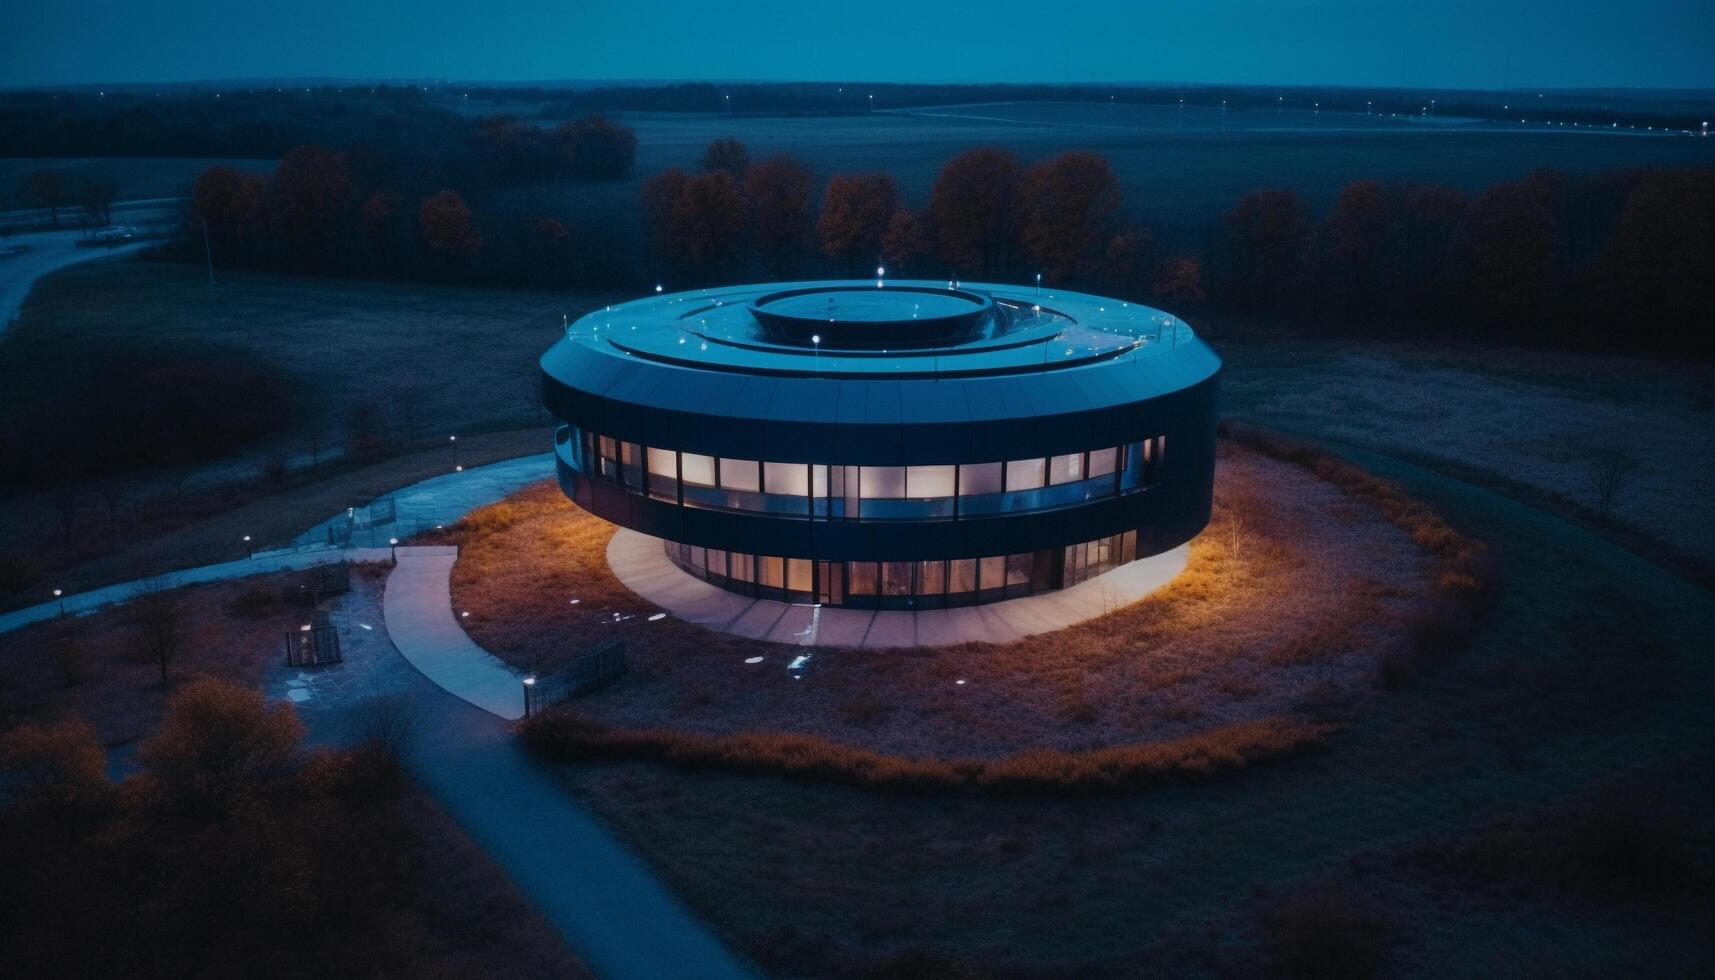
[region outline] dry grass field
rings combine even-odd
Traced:
[[[454,603],[473,639],[505,660],[545,673],[607,636],[624,636],[631,670],[623,682],[579,701],[575,711],[585,722],[624,730],[656,728],[712,737],[759,731],[820,737],[858,748],[913,758],[995,758],[1038,749],[1078,750],[1191,736],[1258,721],[1337,713],[1369,692],[1380,660],[1409,644],[1410,624],[1435,590],[1431,555],[1382,512],[1300,467],[1228,444],[1219,463],[1214,523],[1194,541],[1187,570],[1155,595],[1096,620],[1008,645],[978,644],[894,651],[813,651],[807,670],[787,671],[801,648],[757,643],[674,620],[648,621],[653,608],[625,590],[605,567],[605,549],[613,527],[573,506],[552,483],[535,486],[448,529],[463,549],[453,577]]]
[[[690,900],[775,975],[827,977],[891,970],[903,976],[1210,976],[1697,975],[1715,953],[1706,928],[1715,886],[1715,740],[1705,694],[1715,677],[1703,640],[1715,630],[1715,604],[1705,592],[1586,531],[1493,493],[1399,461],[1364,453],[1355,460],[1491,544],[1504,584],[1462,648],[1443,650],[1371,695],[1322,751],[1196,784],[1074,799],[899,795],[798,780],[628,761],[562,766],[568,790],[598,810]]]

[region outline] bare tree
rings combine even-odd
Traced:
[[[406,444],[415,443],[423,412],[423,393],[421,385],[414,374],[406,373],[400,379],[395,391],[395,400],[398,408],[399,420],[404,431]]]
[[[402,768],[414,751],[420,726],[420,713],[415,702],[401,695],[381,695],[371,699],[363,706],[359,726],[359,733],[363,746],[391,768]]]
[[[125,498],[127,488],[123,478],[116,474],[107,474],[95,482],[96,493],[104,505],[108,521],[109,536],[117,536],[117,514]]]
[[[179,653],[184,641],[187,625],[180,596],[164,578],[146,578],[137,596],[130,602],[132,624],[137,631],[140,652],[158,665],[162,684],[168,684],[170,666]]]
[[[1637,466],[1636,460],[1618,439],[1594,444],[1588,456],[1590,486],[1596,501],[1599,524],[1604,527],[1608,525],[1615,503],[1631,483]]]
[[[111,224],[113,206],[117,191],[115,184],[104,177],[92,176],[83,179],[79,184],[78,191],[79,202],[90,225],[99,228]]]
[[[72,535],[76,528],[80,505],[79,494],[75,486],[68,480],[63,480],[54,487],[52,494],[52,503],[62,529],[63,535],[67,545],[71,542]]]

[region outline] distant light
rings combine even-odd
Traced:
[[[471,614],[467,611],[462,611],[459,618],[467,618]]]
[[[56,598],[62,596],[62,589],[56,588],[51,591]]]
[[[813,334],[811,340],[814,345],[819,345],[821,339],[819,334]]]
[[[390,545],[398,545],[398,538],[393,536],[390,540]]]
[[[955,685],[964,685],[968,682],[962,678],[955,681]]]
[[[876,275],[879,277],[885,275],[886,271],[884,266],[878,265],[876,269]]]

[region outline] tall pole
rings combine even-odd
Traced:
[[[207,268],[208,283],[211,286],[215,285],[212,263],[212,251],[211,247],[207,221],[205,216],[202,223],[203,225],[203,235],[205,243],[205,256]]]

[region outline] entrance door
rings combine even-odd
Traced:
[[[845,600],[845,564],[841,562],[829,562],[817,561],[816,566],[817,602],[826,605],[843,605]]]

